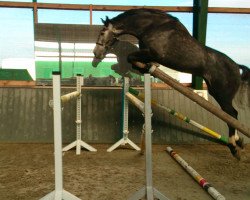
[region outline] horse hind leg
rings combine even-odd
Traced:
[[[245,147],[244,138],[239,136],[238,133],[237,129],[236,131],[235,129],[235,135],[236,145],[242,149],[246,148]]]
[[[231,142],[233,143],[242,149],[244,149],[245,145],[244,142],[244,138],[239,136],[238,134],[238,130],[236,130],[236,129],[232,127],[228,124],[229,132],[229,138],[230,136],[229,140],[233,141]],[[237,119],[238,115],[237,109],[236,111],[231,103],[229,106],[228,104],[229,110],[230,111],[225,111],[229,114],[236,119]]]
[[[244,146],[244,143],[243,138],[239,137],[239,136],[236,129],[232,127],[232,126],[228,124],[229,133],[229,137],[228,146],[233,156],[239,160],[240,160],[241,154],[241,147],[243,150]],[[238,113],[234,108],[231,103],[229,103],[227,104],[222,106],[222,110],[223,110],[230,115],[236,119],[237,119]]]

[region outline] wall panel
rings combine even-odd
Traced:
[[[50,99],[52,99],[52,88],[5,88],[0,88],[0,142],[53,142],[53,113],[48,104]],[[82,93],[82,139],[90,143],[112,143],[118,140],[121,136],[121,107],[122,103],[121,98],[121,88],[100,88],[96,89],[90,88],[83,88]],[[158,108],[153,108],[153,142],[158,144],[173,143],[203,143],[208,141],[204,135],[196,128],[175,118],[175,117],[165,112]],[[159,102],[176,110],[188,116],[192,119],[224,135],[227,135],[227,127],[225,123],[176,91],[172,90],[161,90],[152,90],[152,96]],[[76,101],[71,101],[64,105],[63,112],[63,142],[68,143],[74,141],[76,136],[75,118],[76,116]],[[132,140],[139,142],[143,120],[142,114],[133,105],[129,105],[129,133]],[[240,108],[239,113],[239,118],[244,124],[249,124],[250,108]],[[76,90],[73,87],[62,88],[62,95]],[[209,96],[211,102],[216,102]]]

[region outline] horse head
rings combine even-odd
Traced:
[[[93,51],[94,55],[95,55],[95,59],[99,59],[101,60],[105,57],[107,53],[110,49],[113,44],[118,40],[117,37],[121,31],[118,31],[114,26],[112,23],[112,21],[107,17],[106,16],[106,20],[101,19],[104,25],[104,27],[100,32],[97,40],[96,45]]]

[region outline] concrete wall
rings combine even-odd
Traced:
[[[2,87],[0,91],[0,142],[53,142],[53,113],[48,104],[49,100],[52,99],[52,88],[10,88]],[[121,88],[83,88],[82,105],[82,139],[87,142],[92,143],[112,143],[118,140],[121,136]],[[171,115],[157,108],[153,110],[153,142],[161,144],[166,143],[202,143],[207,141],[198,129],[177,119]],[[152,90],[152,95],[157,101],[182,113],[202,124],[207,126],[223,135],[227,135],[227,128],[226,124],[202,108],[174,90],[161,90]],[[68,143],[75,140],[75,126],[76,104],[74,100],[64,106],[63,113],[63,142]],[[139,142],[143,118],[140,112],[132,105],[130,105],[129,116],[129,135],[132,140]],[[250,108],[245,109],[241,109],[239,118],[244,124],[249,124]],[[73,91],[76,89],[67,87],[62,89],[62,95]]]

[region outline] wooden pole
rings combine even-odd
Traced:
[[[250,129],[228,114],[203,98],[201,97],[190,89],[184,86],[168,75],[162,71],[157,67],[153,64],[150,69],[150,73],[155,77],[159,78],[160,79],[190,99],[198,104],[202,107],[221,119],[233,127],[238,130],[249,138],[250,138]]]

